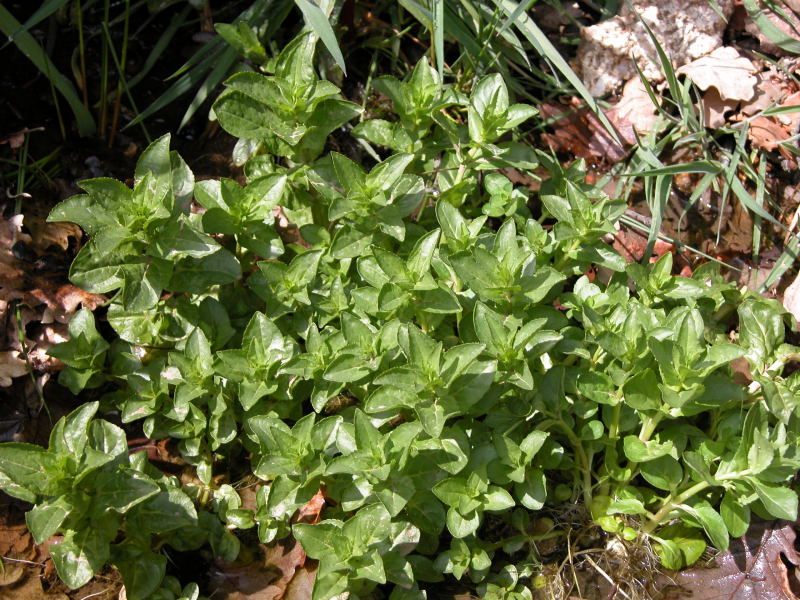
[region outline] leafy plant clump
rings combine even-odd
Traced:
[[[233,562],[240,551],[239,530],[254,529],[263,544],[293,535],[319,564],[313,598],[367,598],[378,585],[394,600],[426,597],[426,588],[445,577],[468,578],[493,597],[528,598],[540,564],[535,542],[564,535],[558,524],[543,532],[541,522],[579,505],[590,520],[623,543],[650,543],[668,569],[691,565],[710,545],[720,550],[746,531],[752,514],[789,519],[797,517],[797,494],[788,484],[797,470],[800,376],[787,370],[799,349],[784,342],[788,319],[781,305],[728,284],[710,263],[687,277],[673,276],[670,254],[651,265],[627,264],[605,241],[626,206],[586,183],[580,162],[564,169],[549,156],[515,141],[517,126],[537,112],[530,105],[512,104],[502,78],[487,75],[468,92],[445,87],[424,59],[404,81],[383,76],[374,85],[394,102],[393,120],[363,120],[351,132],[386,154],[370,171],[338,152],[324,152],[328,138],[361,112],[313,71],[314,40],[305,34],[268,62],[272,74],[242,73],[231,78],[213,110],[222,127],[241,138],[234,151],[248,181],[196,181],[165,136],[146,149],[137,165],[133,190],[110,178],[82,181],[85,193],[58,204],[49,220],[78,222],[91,237],[71,265],[71,280],[90,292],[113,294],[106,316],[117,337],[109,343],[97,332],[93,314],[82,310],[70,324],[71,339],[52,351],[66,366],[59,379],[74,392],[100,387],[108,393],[58,422],[47,449],[18,443],[0,445],[0,487],[35,506],[26,516],[37,542],[59,532],[65,537],[51,549],[59,576],[74,589],[109,562],[121,570],[129,599],[197,597],[198,589],[166,578],[165,546],[181,551],[209,545],[215,556]],[[195,484],[161,474],[140,454],[129,455],[122,429],[93,415],[98,411],[117,412],[124,423],[140,420],[149,439],[173,438],[183,458],[197,469]],[[497,172],[506,167],[530,170],[540,163],[549,174],[534,198]],[[320,492],[325,500],[321,523],[293,523],[292,516]],[[274,224],[278,206],[299,228],[296,236]],[[255,487],[256,510],[243,508],[239,488]],[[748,382],[731,370],[732,360],[749,366]]]

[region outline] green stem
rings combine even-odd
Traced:
[[[492,551],[503,547],[504,545],[520,541],[525,542],[537,542],[564,536],[566,532],[559,530],[555,530],[542,534],[535,535],[521,534],[512,536],[503,540],[484,547],[485,551]]]
[[[642,529],[642,533],[649,534],[653,532],[670,513],[687,500],[699,492],[710,486],[710,482],[702,481],[693,485],[677,496],[670,494],[665,500],[661,507],[648,521]]]
[[[638,439],[643,442],[649,441],[658,425],[665,415],[664,413],[659,411],[654,415],[647,417],[645,421],[643,422]],[[638,464],[636,461],[629,460],[625,468],[630,471],[631,477],[622,483],[627,484],[632,479]]]
[[[581,442],[574,432],[567,424],[562,421],[554,419],[549,419],[540,424],[540,429],[547,429],[552,426],[558,427],[565,435],[573,447],[579,467],[582,473],[583,485],[583,494],[584,502],[587,507],[591,506],[592,495],[591,492],[592,487],[591,476],[591,467],[589,459],[584,450]]]
[[[640,431],[639,438],[640,441],[645,442],[649,441],[656,428],[665,415],[660,411],[652,416],[648,417],[646,421],[644,422]]]

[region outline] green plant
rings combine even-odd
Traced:
[[[92,315],[83,311],[72,325],[72,340],[53,349],[66,365],[61,379],[73,389],[104,385],[103,408],[118,411],[124,423],[141,419],[147,437],[176,439],[182,458],[195,467],[199,483],[181,488],[149,467],[142,454],[128,460],[118,429],[100,420],[86,426],[98,405],[86,405],[55,429],[89,442],[83,447],[0,445],[2,487],[35,505],[32,520],[52,505],[74,508],[73,497],[100,488],[138,490],[128,502],[93,501],[87,513],[109,515],[100,532],[82,538],[103,545],[75,577],[69,560],[58,571],[74,587],[108,560],[121,568],[131,600],[157,593],[163,544],[184,548],[209,543],[215,554],[232,561],[239,549],[235,530],[254,528],[263,544],[293,535],[319,564],[313,598],[365,597],[379,585],[394,599],[419,598],[446,575],[470,578],[486,597],[528,598],[538,559],[535,541],[568,533],[554,526],[543,532],[533,527],[536,514],[556,515],[575,502],[584,504],[586,519],[623,541],[650,541],[670,569],[692,564],[710,543],[720,550],[749,526],[750,514],[795,519],[798,495],[786,482],[798,469],[798,372],[786,368],[798,359],[798,348],[785,342],[787,323],[782,306],[726,283],[710,263],[687,277],[673,276],[670,254],[653,265],[628,264],[603,241],[626,206],[585,182],[581,162],[565,167],[514,139],[516,129],[535,109],[512,102],[500,76],[479,79],[468,96],[447,88],[424,59],[406,80],[384,79],[379,83],[394,102],[397,119],[359,124],[354,134],[395,152],[369,170],[324,146],[358,110],[310,68],[314,43],[306,34],[287,46],[274,61],[273,75],[235,75],[213,109],[222,126],[243,137],[234,152],[247,174],[246,186],[227,180],[197,183],[164,136],[146,149],[137,166],[133,190],[108,179],[81,182],[87,193],[59,204],[49,218],[78,222],[91,237],[72,265],[71,279],[92,292],[112,293],[107,318],[117,337],[109,343],[96,334]],[[189,543],[183,530],[155,531],[127,524],[146,505],[175,497],[192,524]],[[539,162],[550,173],[536,197],[525,200],[493,171],[509,165],[526,170]],[[37,540],[59,530],[73,540],[85,510],[38,529]],[[293,515],[319,493],[325,500],[321,523],[293,523]],[[257,481],[256,510],[247,510],[227,479]],[[752,383],[738,384],[729,364],[737,358],[748,361]],[[94,459],[111,456],[94,478],[83,476],[82,453]],[[294,239],[272,217],[277,205],[299,226]],[[148,566],[147,587],[131,564],[135,556]],[[594,266],[603,267],[604,279],[585,275]],[[116,441],[102,448],[96,430]],[[75,459],[77,467],[49,467]]]

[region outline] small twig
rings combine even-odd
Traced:
[[[0,559],[7,561],[27,564],[37,566],[44,567],[45,565],[44,563],[40,563],[21,559],[16,559],[4,556],[0,556]]]
[[[620,589],[618,584],[587,554],[586,559],[598,573],[612,585],[612,594],[608,596],[608,600],[612,600],[616,595],[617,592],[621,593],[624,597],[630,599],[630,597],[624,590]]]
[[[107,592],[111,588],[106,588],[106,589],[87,595],[80,599],[81,600],[87,600],[90,598],[96,597],[101,595]]]

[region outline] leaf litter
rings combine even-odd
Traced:
[[[317,566],[316,561],[308,559],[299,542],[290,537],[267,544],[259,544],[260,553],[256,558],[247,564],[239,566],[217,561],[216,567],[211,576],[210,587],[216,600],[304,600],[311,597]],[[325,504],[324,490],[319,490],[312,499],[299,509],[292,520],[293,523],[318,523]]]
[[[710,560],[706,566],[687,569],[674,577],[677,586],[668,593],[664,600],[679,600],[687,597],[694,600],[796,600],[800,591],[800,579],[798,575],[800,557],[795,546],[796,538],[795,524],[782,521],[758,521],[752,523],[746,535],[731,542],[730,548]]]

